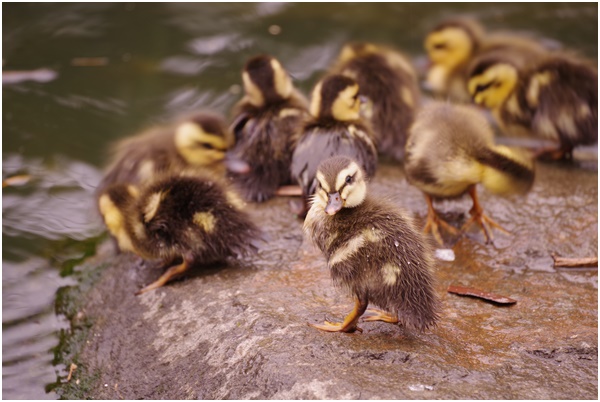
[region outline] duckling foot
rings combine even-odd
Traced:
[[[358,331],[362,333],[362,329],[354,324],[354,326],[344,325],[344,323],[333,323],[325,320],[324,324],[318,325],[320,324],[314,324],[308,323],[309,326],[316,328],[323,331],[330,332],[341,332],[352,333]]]
[[[469,193],[473,201],[473,206],[470,211],[471,216],[461,229],[461,231],[465,231],[469,227],[475,222],[479,224],[483,231],[486,239],[486,244],[493,242],[493,237],[492,233],[491,228],[496,228],[501,231],[507,234],[511,233],[505,229],[500,225],[483,213],[483,209],[479,203],[476,193],[476,188],[473,186],[469,189]]]
[[[395,324],[399,322],[397,315],[393,315],[386,312],[382,310],[376,309],[369,309],[365,312],[371,314],[364,317],[364,321],[368,322],[377,321],[381,321],[389,323]]]
[[[189,267],[189,263],[185,260],[180,264],[176,265],[169,268],[159,279],[135,293],[136,296],[149,291],[159,288],[163,286],[172,279],[184,273]]]
[[[431,196],[426,194],[426,199],[428,206],[428,213],[426,222],[425,226],[423,230],[427,235],[430,231],[436,240],[442,246],[444,243],[440,234],[439,228],[440,226],[444,229],[450,233],[454,235],[458,234],[458,230],[446,222],[438,216],[434,208]]]
[[[308,325],[323,331],[330,332],[345,332],[350,333],[356,331],[362,332],[362,329],[357,326],[357,322],[360,317],[365,311],[368,304],[368,300],[361,301],[358,297],[355,300],[355,306],[353,310],[348,314],[342,323],[333,323],[326,320],[323,325],[307,323]]]

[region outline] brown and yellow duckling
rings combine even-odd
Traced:
[[[358,329],[357,323],[370,302],[384,310],[369,310],[371,314],[365,321],[381,320],[392,323],[398,323],[417,330],[423,330],[434,325],[438,317],[439,301],[434,289],[434,281],[432,271],[434,267],[433,255],[429,245],[406,212],[384,199],[367,195],[366,176],[359,163],[345,156],[336,156],[321,163],[316,174],[318,183],[311,207],[304,223],[304,231],[313,242],[324,254],[334,282],[338,286],[348,289],[355,299],[355,307],[342,323],[325,322],[321,325],[309,324],[318,329],[331,332],[352,332]]]
[[[258,202],[266,201],[274,196],[279,186],[291,184],[290,168],[294,135],[308,114],[308,102],[294,87],[290,77],[277,59],[267,55],[258,55],[247,61],[242,76],[246,95],[235,107],[235,118],[232,128],[236,138],[236,145],[228,154],[227,161],[232,179],[247,200]]]
[[[359,86],[353,79],[340,75],[332,75],[326,77],[315,86],[311,97],[310,111],[312,118],[307,121],[303,127],[293,154],[291,169],[292,176],[302,188],[304,204],[304,211],[299,215],[304,216],[308,208],[308,199],[315,191],[317,184],[316,174],[317,168],[322,161],[332,156],[339,155],[346,155],[356,160],[366,173],[368,177],[372,177],[375,173],[377,165],[377,149],[375,143],[375,136],[368,122],[361,117],[360,113]]]
[[[152,179],[157,175],[173,172],[178,172],[188,168],[200,168],[218,171],[227,149],[233,144],[233,137],[227,129],[225,121],[220,115],[209,112],[198,112],[182,118],[171,124],[156,127],[135,136],[121,140],[112,146],[112,160],[98,188],[99,193],[109,185],[119,183],[138,185]]]
[[[474,202],[470,211],[471,217],[463,227],[463,231],[476,221],[482,227],[487,243],[493,239],[491,226],[504,231],[501,226],[485,215],[477,197],[476,185],[481,184],[495,194],[524,193],[531,188],[534,178],[534,164],[529,154],[520,150],[494,144],[494,134],[485,116],[474,107],[465,105],[455,105],[439,102],[432,102],[424,107],[418,114],[410,133],[406,151],[405,170],[408,181],[424,192],[428,205],[428,212],[425,232],[431,230],[438,243],[443,244],[438,228],[439,224],[453,234],[458,231],[438,217],[433,207],[433,198],[453,198],[468,193]]]
[[[460,102],[470,103],[471,99],[467,87],[469,65],[477,58],[489,52],[494,52],[499,56],[510,61],[519,68],[523,68],[529,63],[545,55],[549,51],[543,46],[534,40],[513,33],[493,33],[487,34],[484,29],[477,21],[467,18],[451,18],[440,23],[430,31],[425,40],[425,47],[430,63],[426,78],[426,83],[433,93],[442,98]]]
[[[137,189],[130,185],[119,183],[106,187],[99,199],[100,209],[110,233],[116,238],[121,249],[132,252],[147,260],[158,260],[168,269],[159,279],[140,290],[137,294],[144,293],[162,286],[172,279],[181,275],[193,266],[210,264],[224,261],[228,258],[248,253],[254,249],[253,243],[261,236],[261,232],[246,213],[241,210],[242,201],[237,195],[210,176],[203,176],[195,172],[191,174],[167,175],[150,182]]]
[[[347,44],[343,47],[331,72],[348,76],[354,79],[359,85],[361,95],[368,99],[371,110],[367,109],[367,118],[371,121],[374,132],[377,137],[379,153],[401,161],[403,157],[408,131],[420,102],[420,93],[417,75],[409,59],[393,48],[369,43],[360,42]]]
[[[532,65],[526,70],[521,70],[511,63],[491,55],[481,59],[472,66],[468,86],[469,91],[475,103],[490,109],[505,133],[532,135],[557,142],[559,146],[539,150],[537,156],[555,160],[571,156],[575,146],[596,144],[598,139],[597,92],[597,69],[589,63],[574,56],[564,53],[550,56]]]

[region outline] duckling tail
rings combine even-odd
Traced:
[[[533,185],[535,174],[533,158],[523,150],[501,146],[496,146],[481,155],[478,160],[483,166],[482,183],[487,189],[497,194],[522,193],[528,192]]]

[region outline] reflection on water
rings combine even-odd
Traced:
[[[247,57],[264,51],[277,56],[294,77],[299,88],[307,93],[347,40],[360,39],[392,43],[414,58],[422,56],[422,40],[427,30],[440,19],[459,12],[478,18],[491,29],[509,28],[561,43],[595,59],[597,52],[597,4],[510,3],[497,4],[409,3],[361,4],[251,3],[53,4],[3,4],[3,70],[21,72],[47,69],[56,73],[52,80],[16,80],[3,87],[3,178],[19,173],[33,176],[28,184],[3,190],[3,398],[54,398],[55,394],[45,394],[44,386],[66,375],[64,367],[53,367],[51,349],[58,343],[58,330],[67,324],[55,315],[53,304],[57,288],[72,284],[69,271],[89,254],[102,231],[93,203],[93,191],[100,177],[108,143],[177,114],[205,106],[225,114],[240,95],[240,70]]]

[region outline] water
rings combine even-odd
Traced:
[[[60,330],[69,327],[65,319],[55,313],[54,302],[57,288],[76,284],[71,274],[102,240],[103,228],[95,213],[91,195],[100,178],[108,144],[153,123],[163,121],[179,113],[203,107],[226,113],[239,97],[241,69],[246,58],[260,52],[272,53],[282,61],[303,91],[308,92],[338,52],[343,43],[354,38],[392,43],[416,59],[422,58],[422,40],[427,30],[441,18],[460,12],[479,18],[489,29],[509,28],[551,40],[596,59],[597,55],[597,4],[450,4],[356,4],[292,4],[286,3],[202,4],[110,4],[13,4],[3,4],[3,76],[14,81],[3,86],[3,178],[22,173],[32,177],[26,185],[3,189],[3,310],[3,399],[55,399],[57,394],[45,392],[45,387],[66,375],[66,367],[53,365],[52,349],[58,344]],[[30,73],[8,76],[7,70]]]

